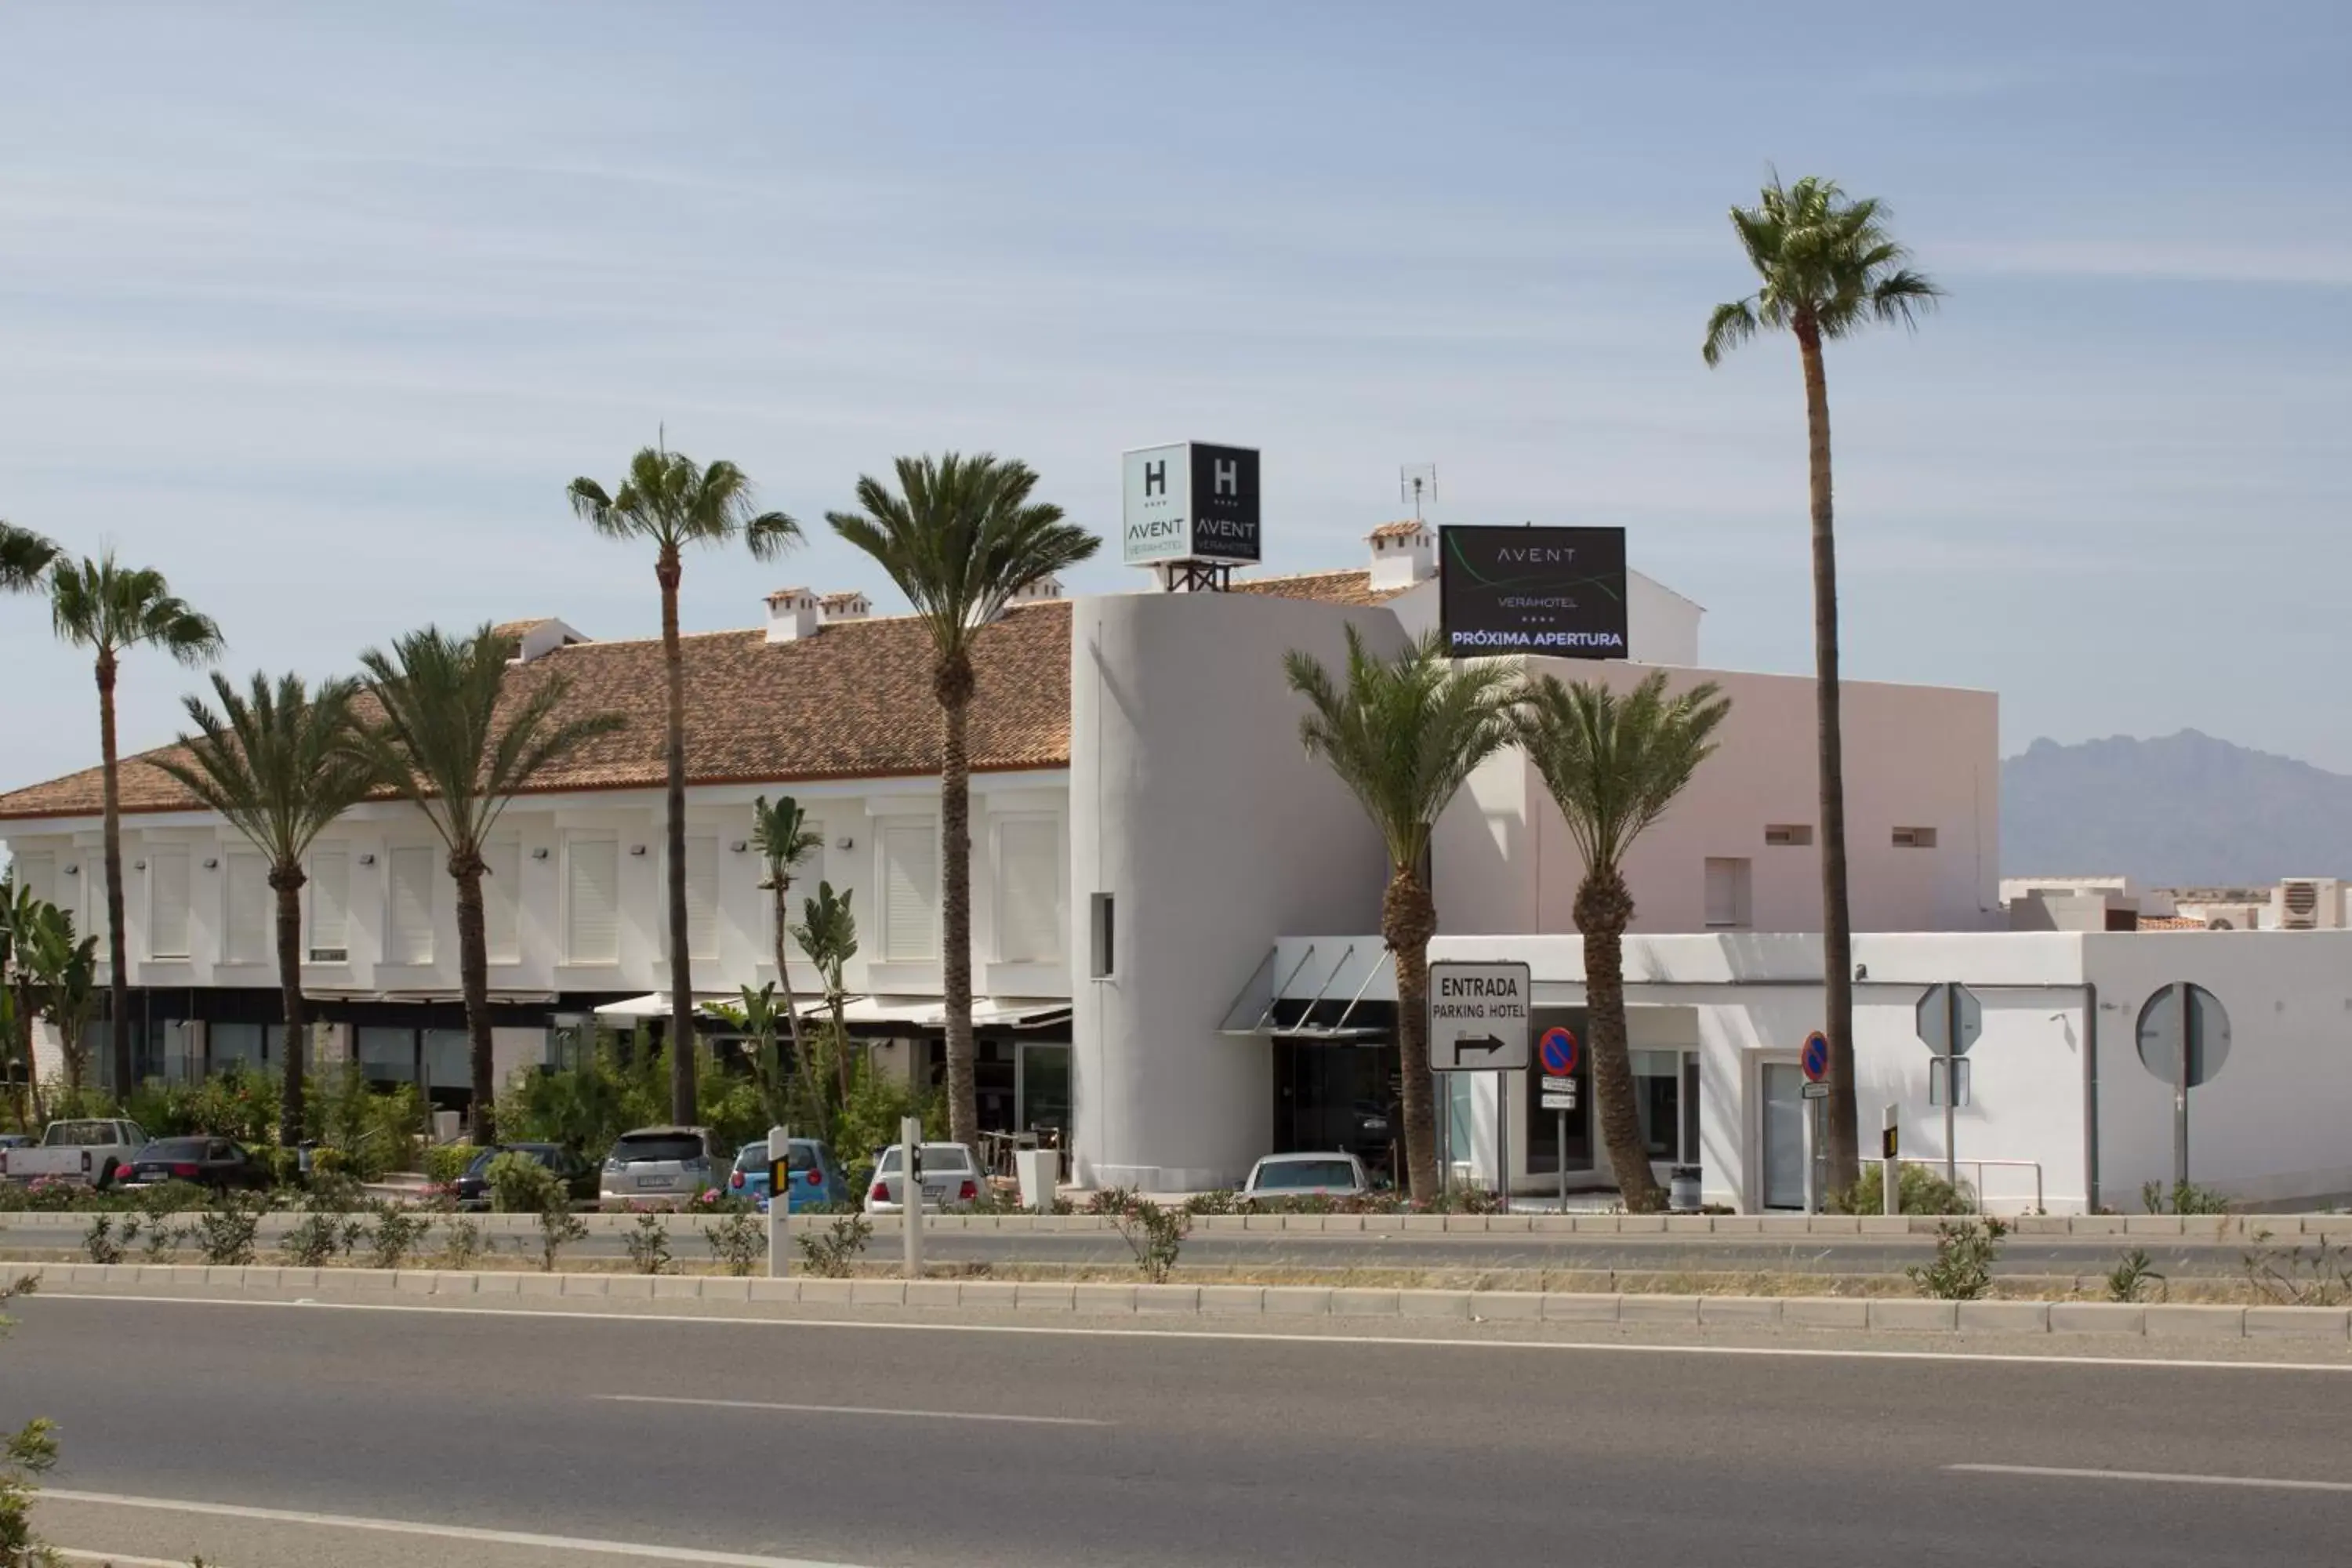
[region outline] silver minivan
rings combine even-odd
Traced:
[[[709,1129],[674,1126],[639,1129],[621,1135],[603,1165],[599,1180],[599,1203],[604,1207],[684,1205],[721,1183],[730,1157],[720,1152]]]

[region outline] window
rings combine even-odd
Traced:
[[[1892,846],[1898,848],[1935,848],[1937,844],[1937,829],[1931,826],[1896,826],[1892,831]]]
[[[586,964],[614,964],[619,962],[618,897],[618,839],[609,835],[572,835],[565,840],[565,962]]]
[[[1709,929],[1740,929],[1749,925],[1750,908],[1751,862],[1746,858],[1709,858],[1705,861],[1705,920]]]
[[[11,872],[16,880],[37,900],[54,903],[56,899],[57,861],[54,853],[19,854],[13,858]]]
[[[719,956],[718,891],[718,842],[715,837],[691,835],[685,839],[686,899],[688,913],[688,949],[690,958],[715,959]]]
[[[1095,893],[1090,896],[1090,976],[1099,979],[1111,977],[1115,972],[1115,912],[1113,894]]]
[[[998,825],[995,888],[995,943],[998,961],[1009,963],[1062,963],[1066,952],[1061,915],[1061,837],[1055,818],[1010,818]]]
[[[882,827],[880,835],[883,906],[883,957],[886,962],[917,962],[938,958],[939,830],[936,823],[926,821]]]
[[[190,956],[190,859],[185,847],[156,847],[148,851],[148,950],[150,958],[160,960],[184,960]]]
[[[496,840],[482,846],[486,870],[483,884],[486,955],[489,963],[520,963],[519,916],[520,868],[520,846],[518,840]]]
[[[271,959],[271,922],[274,891],[268,884],[268,860],[259,853],[232,852],[225,858],[226,927],[222,947],[222,963],[235,964],[260,964]]]
[[[81,873],[79,879],[82,886],[83,915],[78,935],[96,938],[97,962],[103,963],[110,963],[111,947],[108,900],[108,884],[102,854],[91,853],[81,861]]]
[[[1767,847],[1810,847],[1814,841],[1812,826],[1809,824],[1768,825],[1763,831]]]
[[[348,962],[349,895],[349,854],[341,846],[313,847],[307,874],[310,897],[308,958],[313,963],[341,963]]]
[[[394,964],[430,965],[434,956],[434,885],[436,878],[435,853],[429,847],[402,847],[390,850],[387,880],[387,917],[384,962]]]

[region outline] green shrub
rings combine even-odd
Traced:
[[[1937,1226],[1936,1258],[1929,1265],[1906,1267],[1906,1273],[1927,1297],[1942,1300],[1970,1300],[1981,1299],[1990,1289],[1992,1265],[2010,1227],[1998,1218],[1945,1220]]]
[[[332,1264],[339,1258],[353,1251],[364,1229],[361,1223],[336,1214],[313,1211],[289,1230],[279,1246],[291,1263],[303,1268],[322,1268]]]
[[[649,1211],[638,1214],[635,1226],[624,1237],[625,1247],[633,1268],[641,1274],[658,1275],[666,1272],[671,1260],[667,1222],[662,1215]]]
[[[496,1252],[496,1243],[480,1222],[473,1217],[459,1215],[442,1221],[442,1241],[439,1260],[442,1267],[455,1270],[470,1269],[480,1259]]]
[[[565,1205],[567,1195],[561,1181],[543,1164],[525,1154],[509,1152],[493,1158],[484,1175],[495,1211],[502,1213],[525,1213],[544,1215]]]
[[[175,1262],[178,1246],[189,1235],[186,1228],[168,1219],[151,1217],[146,1223],[141,1254],[142,1262],[163,1265]]]
[[[420,1249],[434,1223],[430,1216],[392,1203],[379,1202],[371,1207],[375,1220],[367,1236],[371,1249],[370,1266],[382,1269],[401,1269]]]
[[[1927,1166],[1907,1163],[1899,1167],[1898,1206],[1903,1215],[1948,1215],[1975,1213],[1975,1195],[1967,1183],[1953,1184]],[[1829,1197],[1828,1212],[1845,1215],[1880,1215],[1885,1212],[1882,1168],[1877,1162],[1864,1162],[1860,1179],[1852,1186]]]
[[[123,1261],[129,1245],[137,1239],[140,1226],[137,1217],[126,1217],[119,1226],[115,1217],[105,1213],[95,1216],[84,1235],[85,1252],[92,1263],[103,1265],[120,1264]]]
[[[1183,1208],[1167,1208],[1152,1201],[1130,1198],[1124,1208],[1111,1212],[1112,1223],[1132,1251],[1139,1270],[1150,1284],[1168,1283],[1189,1232],[1192,1215]]]
[[[1194,1215],[1227,1215],[1239,1212],[1236,1192],[1230,1189],[1219,1189],[1192,1194],[1186,1199],[1184,1205],[1186,1212]]]
[[[767,1248],[766,1220],[747,1205],[724,1212],[715,1223],[703,1226],[703,1233],[715,1258],[730,1276],[742,1277],[751,1275]]]
[[[2219,1193],[2189,1182],[2179,1182],[2168,1190],[2161,1183],[2151,1181],[2143,1184],[2141,1194],[2144,1208],[2151,1215],[2227,1215],[2230,1211],[2228,1200]]]
[[[553,1205],[538,1213],[541,1237],[541,1270],[551,1273],[555,1268],[561,1250],[564,1246],[585,1239],[589,1229],[570,1209],[568,1204],[559,1192]]]
[[[222,1268],[253,1264],[257,1254],[257,1240],[261,1218],[269,1206],[266,1201],[237,1194],[225,1194],[211,1207],[200,1214],[193,1228],[194,1238],[206,1264]]]
[[[861,1211],[837,1216],[824,1230],[797,1233],[793,1237],[807,1272],[824,1278],[848,1278],[854,1271],[855,1265],[872,1236],[872,1225]]]
[[[460,1142],[431,1146],[423,1152],[423,1172],[434,1184],[445,1186],[452,1185],[464,1175],[479,1151],[471,1142]]]
[[[2166,1276],[2153,1268],[2149,1254],[2143,1248],[2134,1248],[2124,1256],[2105,1279],[2110,1301],[2127,1303],[2142,1301],[2150,1285],[2156,1288],[2158,1300],[2162,1300],[2166,1289]]]

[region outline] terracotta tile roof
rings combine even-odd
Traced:
[[[1375,590],[1371,587],[1370,569],[1337,571],[1232,581],[1232,591],[1345,605],[1371,606],[1384,604],[1409,590],[1402,588]]]
[[[542,616],[521,619],[499,624],[492,627],[494,634],[519,641],[533,629],[545,625],[554,618]]]
[[[822,608],[828,612],[840,611],[866,599],[866,595],[858,591],[852,590],[829,594],[821,596],[819,602]]]
[[[1366,537],[1370,540],[1381,540],[1395,538],[1411,538],[1426,531],[1427,525],[1420,520],[1406,520],[1381,524],[1374,528]]]
[[[2141,916],[2137,918],[2137,930],[2140,931],[2203,931],[2209,928],[2205,921],[2190,917],[2159,917]]]
[[[929,634],[913,617],[901,616],[830,626],[810,637],[770,645],[762,629],[688,636],[681,640],[687,700],[686,744],[690,783],[781,782],[823,778],[921,775],[938,769],[940,724],[931,692]],[[984,771],[1066,766],[1069,752],[1070,606],[1048,601],[1013,608],[976,640],[978,689],[970,729],[973,767]],[[585,747],[541,778],[535,792],[658,786],[663,779],[664,700],[660,643],[648,640],[565,645],[512,670],[517,697],[552,674],[572,681],[567,713],[621,712],[626,727]],[[100,773],[92,769],[0,795],[0,819],[96,815],[100,809]],[[124,760],[120,779],[125,812],[188,811],[197,803],[150,761],[170,748]]]

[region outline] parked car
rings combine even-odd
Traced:
[[[966,1146],[949,1142],[926,1142],[920,1145],[920,1189],[925,1212],[968,1208],[978,1199],[982,1177],[980,1164]],[[880,1152],[863,1206],[868,1215],[893,1215],[902,1213],[904,1145],[893,1144]]]
[[[194,1184],[223,1193],[232,1190],[265,1190],[272,1184],[270,1167],[231,1139],[201,1135],[158,1139],[136,1152],[119,1181],[126,1188],[144,1188],[175,1181]]]
[[[503,1153],[519,1153],[551,1170],[564,1185],[568,1195],[574,1200],[592,1201],[598,1196],[598,1170],[590,1161],[561,1144],[539,1142],[498,1143],[478,1152],[453,1185],[454,1200],[460,1210],[488,1209],[492,1202],[487,1173],[493,1161]]]
[[[819,1140],[793,1138],[786,1146],[790,1185],[788,1213],[845,1201],[849,1193],[846,1179],[827,1144]],[[772,1165],[769,1143],[764,1140],[745,1144],[738,1152],[728,1181],[728,1190],[735,1195],[752,1198],[761,1211],[766,1213],[771,1202]]]
[[[27,1148],[0,1150],[0,1175],[12,1182],[27,1183],[46,1178],[87,1183],[101,1188],[111,1184],[128,1166],[132,1156],[150,1142],[137,1122],[118,1119],[73,1119],[49,1122],[39,1144]]]
[[[1255,1163],[1236,1199],[1244,1207],[1266,1200],[1318,1196],[1339,1198],[1362,1196],[1370,1191],[1370,1183],[1364,1163],[1354,1154],[1340,1152],[1286,1153],[1265,1156]]]
[[[598,1184],[599,1204],[609,1206],[679,1205],[717,1185],[729,1162],[708,1128],[670,1126],[639,1129],[621,1135],[604,1163]]]
[[[0,1133],[0,1151],[34,1146],[37,1142],[36,1138],[28,1133]]]

